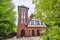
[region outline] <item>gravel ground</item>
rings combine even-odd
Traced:
[[[19,38],[11,39],[13,38],[9,39],[5,39],[8,40],[16,40],[14,39],[19,40],[41,40],[39,36],[37,37],[27,37]]]

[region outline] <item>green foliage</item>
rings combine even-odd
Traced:
[[[34,16],[33,12],[30,16],[30,18],[34,17]]]
[[[33,4],[35,4],[35,17],[41,20],[47,24],[48,25],[50,25],[50,28],[47,29],[47,34],[43,36],[43,40],[60,40],[60,36],[59,38],[60,34],[59,35],[60,31],[59,33],[60,29],[60,0],[33,0]]]
[[[52,40],[59,40],[60,38],[58,34],[58,26],[56,26],[48,28],[48,33],[47,34],[42,36],[42,39],[45,40],[49,40],[47,39]]]
[[[13,31],[15,30],[13,29],[17,27],[16,26],[14,22],[15,22],[15,12],[12,10],[14,10],[14,6],[12,2],[11,1],[13,0],[0,0],[0,37],[5,37],[6,36]]]

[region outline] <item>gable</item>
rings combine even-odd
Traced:
[[[30,22],[29,22],[27,27],[46,27],[46,25],[44,23],[37,19],[33,18],[32,18]]]

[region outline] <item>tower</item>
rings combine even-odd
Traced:
[[[22,6],[18,6],[18,23],[21,24],[25,24],[27,22],[28,18],[28,10],[29,8],[23,5]]]
[[[18,6],[18,24],[17,35],[18,37],[23,36],[25,36],[25,32],[28,32],[24,30],[26,30],[26,25],[25,24],[27,23],[28,19],[28,10],[29,8],[23,5],[22,6]],[[22,36],[22,34],[23,34],[23,35]]]

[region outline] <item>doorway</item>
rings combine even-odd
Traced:
[[[25,30],[21,30],[21,37],[25,36]]]

